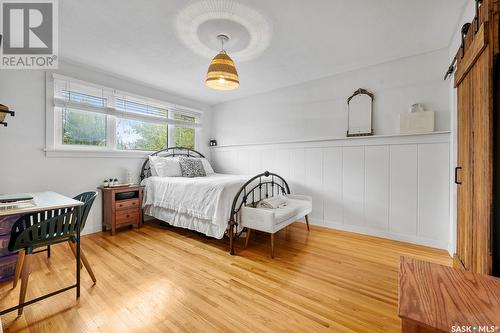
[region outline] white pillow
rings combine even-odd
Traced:
[[[206,175],[214,174],[215,173],[209,162],[206,158],[201,158],[202,162],[205,172]]]
[[[151,167],[151,171],[153,176],[167,177],[181,177],[182,175],[180,166],[178,158],[174,157],[166,157],[150,156],[149,159]]]
[[[158,175],[154,166],[154,161],[156,161],[155,157],[151,156],[149,156],[149,164],[150,168],[151,176],[158,176]]]

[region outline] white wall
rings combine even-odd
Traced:
[[[448,245],[449,211],[449,133],[436,134],[345,139],[263,145],[231,146],[214,148],[211,154],[214,166],[218,172],[240,174],[255,174],[268,170],[283,176],[290,185],[292,193],[306,194],[313,196],[313,210],[310,221],[314,224],[446,249]]]
[[[428,109],[436,111],[436,131],[450,130],[449,105],[449,88],[447,83],[443,81],[444,70],[448,64],[448,49],[443,50],[403,59],[281,89],[247,98],[220,104],[214,107],[212,133],[220,145],[315,139],[319,137],[345,137],[347,119],[346,100],[357,88],[365,88],[375,93],[374,112],[374,134],[390,134],[399,133],[399,113],[407,111],[413,103],[424,103]]]
[[[220,145],[211,152],[216,171],[232,173],[255,173],[267,170],[281,174],[292,183],[293,191],[313,195],[312,223],[336,228],[442,248],[448,248],[450,235],[450,154],[449,135],[450,125],[449,84],[442,79],[448,64],[448,49],[395,61],[281,89],[272,92],[213,106],[212,134]],[[346,123],[346,100],[357,88],[365,88],[375,93],[374,114],[374,131],[378,138],[333,139],[345,137]],[[407,112],[412,103],[422,103],[436,112],[436,130],[447,133],[413,136],[398,136],[400,112]],[[394,135],[385,138],[379,135]]]
[[[44,152],[45,144],[45,72],[34,70],[3,70],[0,74],[0,103],[7,105],[16,112],[16,116],[7,118],[9,125],[5,128],[0,128],[0,193],[34,192],[51,190],[70,196],[86,191],[93,190],[106,178],[113,177],[123,178],[128,169],[138,176],[143,158],[62,158],[46,157]],[[210,110],[208,106],[184,99],[174,95],[75,65],[60,63],[59,73],[137,94],[199,109],[205,112],[202,121],[210,129]],[[99,197],[93,207],[87,223],[85,233],[99,231],[101,227],[101,201]],[[200,150],[207,154],[208,130],[205,129],[199,136]]]

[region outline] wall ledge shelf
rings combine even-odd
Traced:
[[[222,148],[253,147],[273,146],[286,145],[309,145],[328,146],[333,143],[336,146],[370,145],[391,144],[405,144],[420,143],[449,142],[451,131],[436,131],[436,132],[404,134],[390,134],[355,137],[331,137],[315,138],[300,140],[294,140],[254,143],[248,143],[226,144],[209,147],[213,150],[224,149]]]

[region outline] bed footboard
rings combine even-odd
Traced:
[[[251,178],[240,188],[233,200],[228,227],[228,234],[230,241],[230,254],[234,256],[234,245],[236,237],[237,237],[236,232],[239,221],[241,208],[244,206],[255,206],[260,200],[281,194],[284,195],[290,194],[290,190],[288,184],[283,177],[271,172],[267,171]]]

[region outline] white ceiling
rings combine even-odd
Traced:
[[[60,54],[62,59],[83,64],[202,102],[213,104],[252,95],[350,70],[447,47],[457,26],[466,0],[240,0],[243,4],[260,12],[272,24],[272,37],[269,47],[257,57],[249,61],[237,63],[241,86],[236,91],[224,92],[215,91],[205,87],[204,80],[210,59],[202,57],[185,46],[177,36],[174,24],[177,13],[194,1],[176,0],[65,0],[60,2]]]

